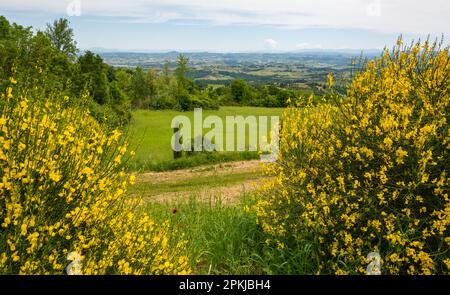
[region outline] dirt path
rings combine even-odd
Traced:
[[[187,201],[193,196],[198,200],[208,202],[212,200],[220,199],[222,203],[232,205],[238,203],[241,196],[253,191],[260,183],[264,178],[258,174],[261,172],[261,163],[258,159],[251,161],[244,161],[225,163],[188,169],[165,172],[152,172],[139,174],[136,178],[136,185],[144,189],[139,190],[139,194],[146,200],[150,202],[167,203],[177,203]],[[159,186],[164,186],[168,187],[185,182],[204,180],[204,184],[198,187],[193,190],[188,187],[184,190],[180,191],[170,191],[155,193],[151,192],[152,187]],[[244,178],[234,182],[229,182],[223,185],[220,184],[220,179],[235,174],[240,174],[245,176],[248,172],[248,179]],[[208,185],[209,179],[213,185]]]
[[[194,168],[186,169],[164,172],[151,172],[139,174],[136,178],[136,182],[142,182],[157,183],[169,181],[172,182],[184,180],[197,177],[204,177],[221,175],[226,174],[230,174],[234,172],[238,172],[241,173],[246,172],[261,171],[261,161],[257,160],[253,160],[251,161],[244,161],[224,163],[208,166],[202,166]]]
[[[235,205],[239,203],[241,197],[254,190],[257,188],[259,183],[262,179],[258,179],[236,184],[211,188],[206,187],[193,191],[173,192],[163,193],[153,196],[144,198],[144,200],[151,202],[176,204],[189,201],[191,197],[199,201],[207,203],[210,202],[220,202],[229,205]]]

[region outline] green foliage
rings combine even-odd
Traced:
[[[150,92],[149,88],[146,82],[146,75],[141,67],[138,66],[133,73],[131,77],[131,92],[132,102],[133,106],[138,107],[143,107],[144,101],[148,99],[146,98],[149,96]]]
[[[179,87],[182,88],[190,90],[193,84],[192,81],[187,78],[186,75],[190,70],[188,66],[189,60],[185,55],[181,54],[180,54],[177,61],[177,67],[175,71],[175,75],[179,83]]]
[[[140,66],[133,70],[119,69],[115,71],[115,75],[122,90],[131,98],[133,107],[143,109],[175,109],[184,111],[188,111],[198,107],[205,109],[218,109],[218,103],[211,94],[210,92],[202,91],[195,85],[194,81],[189,79],[186,75],[189,71],[188,63],[189,61],[185,56],[180,55],[178,65],[173,74],[170,71],[169,66],[167,62],[159,73],[155,69],[150,69],[146,71]]]
[[[230,89],[231,97],[233,101],[239,104],[247,103],[253,100],[253,93],[250,89],[247,83],[243,80],[235,80],[230,84]]]
[[[66,19],[61,18],[54,21],[52,25],[48,24],[46,29],[45,34],[51,42],[52,46],[65,55],[70,57],[75,58],[77,51],[76,42],[74,39],[73,29],[70,28],[70,22]]]
[[[297,100],[302,97],[306,97],[314,93],[310,90],[297,90],[284,88],[274,84],[255,85],[251,85],[244,80],[235,80],[228,85],[227,85],[210,90],[210,96],[215,97],[221,105],[243,105],[269,107],[286,107],[288,99]]]
[[[60,19],[48,26],[45,33],[41,32],[33,33],[30,27],[26,28],[14,23],[10,24],[6,18],[0,15],[0,66],[0,90],[4,92],[10,78],[20,81],[16,87],[22,92],[39,97],[43,97],[57,94],[59,96],[81,97],[85,93],[89,93],[89,103],[79,102],[90,109],[96,119],[104,124],[107,128],[120,126],[126,124],[130,117],[130,104],[129,100],[121,89],[121,85],[115,75],[115,70],[103,62],[99,56],[89,52],[76,58],[76,43],[73,39],[73,31],[69,27],[69,22],[64,19]]]
[[[175,71],[175,75],[177,82],[178,89],[176,98],[177,102],[176,107],[182,111],[186,111],[191,110],[195,108],[212,109],[218,109],[218,104],[209,97],[207,92],[201,92],[195,84],[193,80],[188,79],[186,76],[190,70],[188,66],[189,60],[186,56],[181,54],[178,58],[177,67]]]
[[[107,104],[110,100],[109,86],[107,72],[107,65],[103,63],[102,59],[98,55],[94,55],[92,52],[88,51],[86,53],[78,58],[77,66],[78,74],[74,78],[74,85],[78,91],[85,89],[91,94],[94,101],[101,105]]]
[[[71,64],[69,58],[52,46],[50,40],[41,32],[33,34],[30,27],[25,28],[15,23],[11,24],[2,16],[0,16],[0,49],[0,59],[1,65],[0,70],[1,90],[4,91],[8,80],[12,77],[20,81],[19,86],[24,89],[31,89],[38,85],[42,84],[42,91],[46,93],[56,91],[66,93],[70,83],[67,77],[71,77]]]

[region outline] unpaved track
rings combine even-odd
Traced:
[[[204,186],[193,191],[173,192],[166,192],[144,198],[147,202],[170,203],[174,204],[187,201],[192,197],[203,202],[217,201],[219,199],[223,204],[233,205],[239,202],[241,196],[255,190],[264,178],[260,177],[252,178],[247,181],[212,187]],[[236,173],[252,173],[261,171],[261,161],[257,160],[247,161],[232,162],[181,170],[165,172],[155,172],[143,173],[136,176],[136,183],[162,184],[166,183],[171,184],[195,178],[219,177],[224,175]]]
[[[240,173],[257,171],[261,171],[261,161],[257,160],[250,161],[244,161],[223,163],[215,165],[206,166],[202,166],[194,168],[164,172],[152,172],[144,173],[137,175],[136,180],[138,182],[158,183],[165,182],[173,182],[185,180],[197,177],[203,177],[220,175],[236,173]]]
[[[145,198],[143,199],[149,202],[164,203],[175,204],[187,202],[192,198],[198,201],[205,203],[211,202],[215,203],[219,202],[228,205],[235,205],[239,203],[242,196],[246,196],[247,193],[251,192],[257,188],[262,179],[259,179],[226,186],[222,186],[210,188],[206,187],[193,191],[175,192],[167,192]]]

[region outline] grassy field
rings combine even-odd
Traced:
[[[312,245],[308,242],[299,242],[290,249],[281,249],[266,245],[265,241],[268,237],[264,234],[256,223],[254,214],[244,209],[252,201],[248,198],[242,198],[239,204],[232,206],[223,203],[220,196],[211,196],[209,203],[197,200],[194,192],[192,197],[186,202],[165,204],[153,203],[147,205],[148,211],[156,220],[170,220],[173,233],[177,236],[187,238],[188,242],[186,250],[193,258],[193,269],[195,274],[232,274],[236,275],[275,274],[311,274],[317,272],[317,262],[312,251]]]
[[[130,162],[131,169],[143,171],[154,170],[159,171],[176,169],[221,162],[256,159],[259,155],[255,152],[250,152],[232,153],[228,152],[203,154],[190,158],[184,158],[174,161],[171,146],[171,140],[173,133],[171,126],[172,119],[179,115],[184,115],[190,118],[193,126],[193,112],[181,112],[170,110],[155,111],[145,110],[138,110],[133,113],[132,121],[129,132],[130,142],[131,148],[136,150],[136,154]],[[219,110],[203,111],[203,118],[209,115],[216,115],[223,119],[225,124],[225,116],[235,116],[239,115],[246,117],[251,115],[256,116],[264,116],[281,115],[283,109],[279,108],[237,107],[221,107]],[[226,136],[226,132],[233,132],[224,127],[224,143]],[[209,130],[204,129],[204,134]]]

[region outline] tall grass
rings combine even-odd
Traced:
[[[265,241],[267,237],[256,223],[254,213],[244,210],[249,201],[244,197],[240,206],[228,206],[222,203],[220,198],[211,197],[209,202],[201,202],[192,197],[187,202],[175,204],[148,204],[147,208],[151,216],[157,220],[169,219],[172,226],[173,234],[188,240],[186,249],[193,258],[192,265],[195,274],[235,274],[239,275],[254,274],[311,274],[317,272],[317,266],[310,244],[298,242],[292,249],[280,249],[266,245]]]

